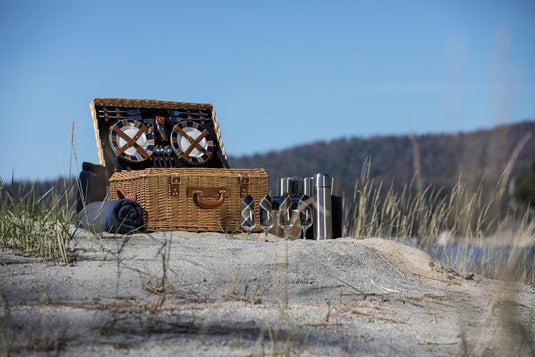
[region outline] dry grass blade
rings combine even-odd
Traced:
[[[532,215],[528,210],[521,216],[509,206],[506,188],[509,183],[513,165],[519,154],[531,137],[529,132],[517,145],[497,182],[493,184],[482,178],[477,186],[470,185],[460,174],[456,184],[451,188],[430,186],[420,189],[414,186],[414,181],[403,186],[402,191],[396,190],[393,184],[386,190],[381,182],[377,182],[370,178],[371,161],[367,159],[362,168],[361,175],[355,186],[353,202],[345,202],[345,226],[343,230],[355,238],[376,237],[400,240],[420,247],[459,271],[468,273],[473,272],[482,274],[488,277],[502,279],[506,278],[531,284],[535,281],[535,270],[533,262],[533,252],[520,255],[522,249],[517,243],[520,237],[535,237]],[[500,246],[507,246],[510,252],[507,256],[507,268],[496,260],[503,253],[496,249]],[[456,243],[454,252],[450,254],[451,249],[442,249],[443,244]],[[487,238],[500,235],[505,237],[498,242]],[[483,255],[482,259],[476,261],[471,257]],[[518,255],[523,257],[522,262],[518,262]]]

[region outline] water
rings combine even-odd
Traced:
[[[522,248],[500,247],[485,247],[462,244],[463,245],[448,245],[444,246],[431,243],[423,247],[418,247],[425,251],[439,261],[448,265],[466,272],[475,272],[484,274],[484,272],[502,270],[506,267],[508,262],[515,271],[526,272],[528,276],[534,274],[535,252],[535,247]]]

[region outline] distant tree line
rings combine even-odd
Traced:
[[[419,178],[424,186],[430,185],[447,189],[453,187],[461,177],[466,185],[495,187],[496,183],[506,170],[521,142],[525,144],[514,161],[510,174],[511,180],[528,169],[535,154],[535,121],[526,121],[520,123],[498,126],[494,128],[465,133],[426,135],[414,136],[412,141],[408,136],[378,136],[367,139],[361,138],[338,139],[330,141],[321,141],[280,151],[230,158],[230,167],[241,168],[264,168],[269,172],[272,188],[277,177],[296,176],[301,177],[310,176],[318,172],[328,173],[340,179],[342,191],[352,195],[357,180],[361,177],[363,166],[366,160],[371,160],[370,178],[387,186],[391,185],[400,189],[415,179],[415,166],[418,165]],[[415,156],[420,160],[415,163]],[[414,156],[417,149],[418,155]]]
[[[59,178],[53,180],[33,181],[0,181],[0,210],[7,207],[14,205],[19,201],[29,202],[38,201],[44,204],[68,203],[72,205],[75,203],[77,191],[77,179],[72,177],[70,178]]]
[[[531,208],[535,208],[535,157],[529,169],[523,172],[516,177],[515,182],[513,194],[517,202],[530,206]]]

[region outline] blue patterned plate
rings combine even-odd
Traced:
[[[212,157],[215,145],[213,140],[208,130],[198,123],[190,120],[178,122],[173,128],[170,140],[173,151],[177,154],[178,158],[195,165],[199,165],[209,161]]]
[[[153,153],[155,144],[153,135],[143,123],[139,121],[130,119],[123,119],[111,126],[109,132],[109,141],[115,156],[131,162],[141,162],[147,160]]]

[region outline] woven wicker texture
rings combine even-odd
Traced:
[[[137,108],[141,107],[150,108],[161,108],[170,109],[185,108],[194,110],[205,109],[213,110],[213,106],[210,104],[193,103],[170,101],[150,100],[146,99],[137,99],[115,98],[95,98],[93,101],[95,105],[110,106],[122,107],[127,108]]]
[[[253,197],[255,204],[255,221],[259,221],[258,203],[263,196],[269,192],[269,177],[264,169],[226,169],[204,168],[150,168],[138,171],[115,172],[110,179],[111,199],[118,199],[117,190],[121,188],[128,193],[136,193],[138,202],[144,209],[145,231],[173,231],[177,230],[199,232],[203,231],[226,232],[238,232],[242,230],[240,226],[241,210],[241,201],[248,194]],[[207,201],[208,205],[213,205],[216,200],[221,199],[220,194],[224,196],[220,205],[215,208],[201,208],[203,201]],[[258,227],[254,231],[261,231]]]

